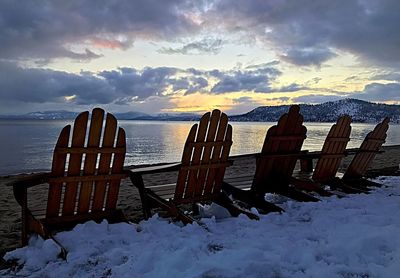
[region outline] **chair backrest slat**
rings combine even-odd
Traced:
[[[104,115],[104,111],[98,108],[94,108],[92,113],[88,137],[87,147],[99,147],[102,130],[103,121]],[[93,181],[85,181],[80,185],[80,189],[78,203],[78,213],[80,214],[89,212],[92,191],[94,183]],[[95,173],[98,154],[86,153],[84,162],[83,175],[92,175]]]
[[[351,179],[360,178],[364,175],[372,161],[373,160],[385,141],[389,127],[389,118],[386,117],[382,122],[376,125],[373,131],[369,132],[364,140],[361,145],[359,150],[356,154],[352,160],[343,177],[345,179]]]
[[[220,161],[227,161],[226,152],[229,156],[230,147],[232,143],[232,127],[228,123],[228,118],[225,114],[221,114],[219,122],[218,130],[215,138],[215,142],[214,148],[212,152],[211,159],[212,164],[218,163]],[[226,168],[210,168],[208,171],[206,182],[204,186],[204,194],[211,194],[214,192],[218,193],[221,189],[222,182],[224,174]],[[222,175],[222,181],[220,176]]]
[[[185,198],[190,198],[194,196],[196,190],[197,182],[198,169],[191,169],[193,170],[189,170],[187,186],[186,187],[185,194]],[[200,120],[200,121],[197,132],[195,141],[198,142],[204,142],[205,140],[211,113],[207,112],[209,113],[204,114]],[[190,164],[192,165],[196,165],[200,164],[201,154],[202,156],[203,147],[196,145],[195,145],[193,149],[193,153],[192,158]]]
[[[210,142],[212,143],[216,141],[216,136],[217,130],[220,120],[221,112],[218,110],[214,110],[211,115],[207,131],[207,134],[205,142]],[[202,195],[204,188],[204,184],[206,180],[209,169],[207,168],[199,169],[198,176],[196,180],[195,192],[195,196]],[[203,147],[201,160],[201,164],[206,165],[211,162],[211,156],[214,149],[214,145],[207,145]]]
[[[107,148],[111,148],[114,144],[117,127],[117,122],[114,116],[107,114],[106,119],[104,134],[103,138],[102,147]],[[102,181],[98,181],[95,185],[94,193],[93,198],[93,211],[101,211],[104,206],[104,198],[106,191],[106,182]],[[101,175],[108,174],[110,170],[110,165],[112,157],[112,153],[100,153],[98,174]]]
[[[268,186],[272,191],[274,186],[288,186],[293,172],[303,143],[306,136],[306,128],[303,124],[303,116],[299,113],[300,107],[297,105],[293,105],[289,108],[289,112],[281,116],[277,124],[277,125],[271,127],[267,132],[262,149],[261,154],[257,159],[256,168],[251,190],[256,192],[263,193],[269,191]],[[280,154],[285,154],[281,156]]]
[[[95,108],[92,113],[91,121],[88,121],[89,112],[84,112],[77,116],[74,124],[70,146],[69,145],[70,126],[65,127],[62,131],[54,151],[52,172],[50,180],[48,204],[46,214],[47,218],[66,217],[96,213],[106,210],[115,209],[121,180],[124,176],[123,169],[126,147],[126,140],[124,130],[119,127],[117,142],[115,140],[117,121],[111,114],[107,114],[105,126],[103,128],[104,112],[101,108]],[[90,122],[89,132],[86,140],[88,122]]]
[[[205,198],[209,197],[212,198],[221,190],[223,174],[228,164],[227,161],[232,140],[231,137],[232,129],[228,122],[227,116],[218,110],[215,110],[210,113],[206,113],[200,120],[200,124],[192,127],[189,133],[184,149],[182,159],[182,169],[179,171],[177,184],[174,197],[174,202],[187,202],[192,199]]]
[[[192,154],[194,149],[192,144],[195,140],[196,133],[198,128],[198,124],[194,124],[191,128],[189,132],[183,152],[181,163],[186,166],[186,165],[190,165],[190,161],[192,157]],[[188,181],[189,175],[189,170],[185,169],[183,169],[179,171],[178,175],[177,184],[174,196],[174,199],[177,200],[182,199],[185,192],[185,185]]]
[[[107,196],[106,203],[106,207],[104,207],[108,210],[111,210],[116,208],[119,190],[121,180],[112,180],[110,183]],[[118,153],[114,154],[114,159],[112,165],[111,174],[118,174],[123,172],[123,169],[125,157],[125,153]],[[120,148],[122,147],[126,148],[126,135],[124,129],[120,128],[119,127],[118,132],[116,144],[116,147]]]
[[[215,179],[212,191],[213,194],[216,194],[221,190],[224,176],[226,169],[226,167],[222,167],[215,169],[216,174],[215,175]],[[228,161],[231,145],[225,145],[227,146],[223,146],[222,150],[220,151],[220,155],[217,156],[219,161],[223,162],[227,162]],[[232,142],[232,126],[228,125],[226,129],[225,140]]]
[[[321,151],[321,155],[317,162],[316,166],[313,173],[313,180],[320,182],[328,181],[334,178],[340,166],[341,161],[344,156],[345,151],[350,137],[351,128],[350,124],[352,119],[347,115],[339,117],[337,123],[332,126],[327,136]]]
[[[85,140],[88,120],[89,112],[86,111],[77,116],[75,120],[73,129],[71,147],[84,147]],[[65,187],[64,200],[63,202],[62,215],[74,215],[76,208],[76,202],[78,190],[79,182],[68,182]],[[81,170],[81,166],[83,154],[79,153],[71,153],[69,157],[68,165],[67,176],[76,176],[80,174]]]
[[[59,215],[62,193],[62,182],[50,182],[48,194],[48,198],[47,207],[46,211],[47,213],[46,217],[55,217]],[[64,176],[67,154],[68,153],[62,153],[54,152],[53,156],[52,167],[52,176]],[[67,124],[62,130],[56,144],[56,149],[59,148],[68,147],[71,126]]]

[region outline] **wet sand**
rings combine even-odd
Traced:
[[[19,246],[20,239],[21,219],[20,207],[16,202],[13,195],[12,188],[5,185],[19,176],[7,176],[5,177],[0,177],[0,188],[1,192],[0,197],[0,258],[3,258],[4,253]],[[400,145],[396,146],[390,146],[382,148],[386,152],[378,154],[369,169],[367,175],[371,177],[382,175],[398,175],[398,170],[400,162]],[[129,220],[136,223],[142,219],[141,206],[139,197],[136,188],[131,186],[129,179],[125,179],[121,186],[118,206],[122,209]],[[234,161],[233,166],[229,167],[225,175],[227,178],[242,175],[254,174],[255,168],[255,155],[244,155],[232,157]],[[171,173],[155,174],[145,176],[145,185],[158,184],[167,181],[171,183],[176,181],[176,173]],[[33,188],[29,195],[33,203],[44,204],[46,195],[44,186],[40,186]],[[343,160],[341,170],[346,169],[353,156],[349,156]]]

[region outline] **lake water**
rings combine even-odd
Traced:
[[[0,120],[0,175],[20,173],[50,169],[54,145],[62,128],[67,124],[71,124],[73,120],[31,120],[27,121],[19,120]],[[125,165],[149,164],[163,162],[175,162],[180,160],[184,143],[188,132],[194,122],[123,121],[119,121],[119,125],[125,129],[127,138],[127,153]],[[260,152],[267,129],[276,123],[231,122],[233,129],[233,143],[230,155],[235,155]],[[308,133],[302,149],[315,150],[320,150],[323,142],[332,124],[328,123],[305,123]],[[352,123],[351,141],[347,144],[349,148],[358,147],[367,133],[373,129],[374,124],[364,124]],[[400,125],[391,125],[385,145],[395,145],[400,144]]]

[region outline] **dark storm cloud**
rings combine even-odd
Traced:
[[[126,67],[110,71],[103,71],[98,73],[84,72],[77,74],[38,68],[22,68],[10,62],[0,62],[0,100],[14,101],[26,103],[64,103],[69,102],[77,104],[125,104],[134,101],[146,100],[151,97],[163,97],[167,98],[171,95],[182,94],[188,95],[196,92],[214,94],[227,93],[243,91],[269,92],[269,82],[275,79],[281,72],[273,68],[267,68],[258,66],[252,67],[252,70],[221,71],[217,70],[212,71],[186,70],[169,67],[145,68],[141,70]],[[216,78],[217,84],[209,91],[210,86],[208,78]]]
[[[231,32],[244,31],[260,39],[274,44],[281,57],[292,63],[300,65],[318,65],[335,56],[332,48],[348,51],[355,55],[376,63],[394,65],[400,65],[400,34],[398,30],[400,19],[400,1],[392,0],[372,1],[374,0],[354,1],[341,0],[335,1],[319,1],[309,0],[287,1],[269,1],[259,0],[249,1],[245,0],[235,1],[222,0],[217,2],[208,13],[209,20],[213,20],[214,24],[222,24]]]
[[[344,98],[343,96],[333,95],[326,95],[316,94],[312,94],[310,95],[306,95],[293,98],[292,99],[293,102],[296,103],[322,103],[330,101],[334,101],[339,100]]]
[[[196,29],[196,25],[183,13],[188,6],[182,1],[178,0],[170,1],[125,0],[111,1],[26,1],[0,1],[0,58],[14,60],[25,58],[50,59],[60,57],[64,57],[81,60],[96,58],[96,54],[90,52],[90,50],[74,51],[68,48],[68,44],[80,43],[84,42],[110,48],[128,48],[136,37],[147,37],[163,39],[185,34]]]
[[[336,92],[336,95],[332,95],[312,94],[292,98],[292,102],[313,103],[322,103],[328,101],[333,101],[345,98],[352,98],[359,99],[367,101],[375,102],[396,101],[400,101],[400,83],[395,82],[393,83],[388,83],[384,84],[380,83],[373,83],[366,85],[362,91],[351,93]]]
[[[364,92],[357,93],[350,96],[352,97],[368,101],[374,101],[378,102],[387,101],[400,101],[400,83],[390,83],[386,84],[376,83],[373,83],[366,85],[363,91]]]
[[[51,102],[65,102],[65,97],[76,95],[74,102],[78,104],[88,104],[95,103],[104,104],[109,103],[113,100],[112,89],[107,81],[88,74],[79,75],[58,71],[33,68],[27,69],[18,67],[13,64],[0,62],[0,98],[4,100],[12,100],[22,102],[40,103]]]
[[[337,55],[335,50],[343,50],[374,63],[396,66],[400,66],[400,33],[398,29],[400,18],[400,1],[394,0],[325,1],[303,0],[294,1],[238,0],[198,1],[194,2],[181,0],[157,1],[138,0],[82,1],[5,1],[0,1],[0,58],[11,60],[30,58],[39,59],[43,62],[53,58],[62,57],[80,60],[89,60],[100,56],[91,47],[128,49],[137,38],[173,41],[178,38],[192,38],[197,35],[216,31],[220,34],[245,33],[249,37],[273,44],[276,52],[281,59],[302,66],[319,65]],[[218,53],[223,42],[219,39],[194,41],[179,48],[160,48],[162,53]],[[79,50],[68,47],[81,42],[84,47]]]
[[[400,83],[400,72],[387,72],[389,73],[384,73],[378,74],[372,77],[371,79],[374,80],[384,80],[395,81],[399,81]]]
[[[185,55],[208,54],[218,54],[221,50],[223,45],[223,41],[220,39],[202,39],[204,40],[196,41],[192,42],[184,45],[184,46],[178,48],[164,47],[163,47],[157,51],[160,53],[165,54],[181,54]]]
[[[188,80],[188,86],[184,87],[186,88],[181,88],[186,90],[185,95],[186,95],[198,92],[206,92],[205,89],[209,84],[207,80],[203,77],[189,77]]]
[[[142,72],[132,68],[122,68],[118,70],[108,71],[104,71],[99,74],[102,77],[113,87],[116,95],[121,96],[127,95],[138,98],[140,100],[153,95],[162,95],[168,85],[172,84],[173,82],[172,76],[176,74],[177,70],[176,68],[161,67],[159,68],[145,68]]]
[[[257,102],[252,98],[247,96],[246,96],[244,97],[243,97],[232,99],[233,103],[238,104],[252,104]]]
[[[0,99],[31,103],[38,103],[51,102],[58,103],[67,102],[66,98],[71,97],[70,102],[77,104],[103,104],[116,103],[120,104],[129,102],[133,100],[142,100],[154,96],[163,96],[169,86],[180,89],[187,88],[185,82],[182,86],[180,79],[172,76],[179,70],[177,69],[164,67],[158,68],[146,68],[141,71],[131,68],[123,68],[113,71],[104,71],[96,75],[92,73],[85,72],[80,74],[75,74],[59,71],[48,70],[33,68],[26,69],[18,67],[11,63],[6,63],[2,62],[0,65]],[[193,86],[201,86],[192,81]]]
[[[279,88],[274,90],[276,92],[296,92],[298,91],[310,89],[310,88],[301,85],[296,83],[292,83],[292,84],[285,86]]]
[[[227,72],[223,72],[215,70],[208,73],[212,76],[218,78],[219,80],[214,86],[211,90],[212,93],[224,93],[245,91],[249,91],[262,93],[266,93],[273,92],[270,85],[271,81],[275,80],[281,73],[280,71],[273,67],[264,64],[247,67],[243,70],[238,70]]]
[[[322,61],[330,60],[329,59],[336,56],[336,54],[332,52],[328,49],[308,48],[306,49],[292,48],[280,56],[283,60],[297,65],[304,66],[319,66]]]

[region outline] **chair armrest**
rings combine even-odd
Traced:
[[[174,164],[170,164],[155,166],[151,166],[139,168],[137,168],[129,170],[131,176],[134,175],[141,175],[150,174],[167,172],[176,171],[180,169],[181,167],[181,163],[172,163]]]
[[[383,150],[376,150],[378,151],[372,150],[367,150],[359,148],[350,148],[345,150],[345,154],[346,156],[349,155],[353,155],[359,153],[375,153],[377,154],[386,152]]]
[[[320,157],[322,153],[321,151],[311,151],[313,152],[307,151],[302,151],[300,155],[299,154],[299,159],[316,159]]]
[[[37,185],[45,183],[47,183],[50,177],[51,172],[46,172],[42,173],[32,174],[30,175],[18,178],[6,184],[8,186],[18,187],[21,188],[21,187],[28,188]]]
[[[278,153],[280,152],[272,153],[258,153],[256,154],[256,158],[261,158],[265,157],[270,158],[278,158],[291,157],[295,157],[300,158],[304,155],[308,155],[308,151],[304,150],[303,151],[295,152],[284,152]]]

